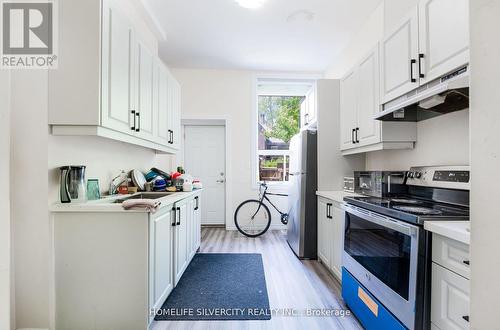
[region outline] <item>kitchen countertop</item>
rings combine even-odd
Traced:
[[[470,221],[426,221],[424,224],[424,229],[443,236],[448,238],[456,240],[466,244],[470,244]]]
[[[316,195],[332,200],[342,203],[345,196],[346,197],[352,197],[361,196],[361,195],[353,193],[342,191],[318,191],[317,190]]]
[[[54,203],[49,210],[52,212],[129,212],[142,213],[149,212],[144,209],[125,210],[120,203],[113,203],[114,200],[124,198],[130,195],[114,195],[114,196],[102,198],[100,200],[90,201],[83,203]],[[159,209],[173,204],[198,193],[204,189],[197,189],[190,192],[178,192],[155,200],[162,202]]]

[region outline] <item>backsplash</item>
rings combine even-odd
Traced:
[[[417,123],[417,141],[413,150],[387,150],[369,153],[366,156],[366,170],[405,170],[413,166],[450,165],[469,165],[469,109],[464,110],[440,116]]]
[[[99,181],[101,192],[107,192],[110,181],[113,177],[119,174],[122,169],[126,171],[136,168],[144,172],[155,166],[168,171],[172,170],[175,157],[171,155],[158,155],[152,150],[145,148],[111,140],[95,137],[86,136],[82,137],[74,136],[57,136],[49,135],[48,140],[49,162],[48,166],[49,172],[49,204],[59,200],[59,180],[60,178],[59,167],[65,165],[86,165],[86,179],[93,178],[97,178]]]

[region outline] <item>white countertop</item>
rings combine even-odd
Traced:
[[[426,221],[424,224],[424,228],[427,230],[445,237],[459,241],[466,244],[470,244],[470,221]]]
[[[113,195],[115,196],[108,197],[93,201],[88,201],[84,203],[54,203],[49,210],[52,212],[132,212],[141,213],[148,212],[145,210],[125,210],[120,203],[113,203],[114,200],[125,198],[130,195]],[[161,202],[159,209],[173,204],[181,200],[197,194],[204,189],[197,189],[190,192],[178,192],[158,199],[156,200]]]
[[[353,193],[342,191],[318,191],[317,190],[316,195],[332,200],[342,203],[345,196],[346,197],[352,197],[361,196],[361,195]]]

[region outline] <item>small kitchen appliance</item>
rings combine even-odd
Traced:
[[[78,165],[76,166],[72,165],[70,166],[66,166],[60,167],[60,199],[61,203],[68,203],[72,202],[74,203],[85,202],[87,199],[86,193],[85,172],[86,167],[82,165]]]
[[[405,177],[405,171],[354,171],[354,192],[375,197],[405,193],[408,188],[404,185]]]
[[[393,176],[386,176],[387,189],[383,188],[384,176],[374,181],[382,182],[382,186],[375,185],[380,192],[370,196],[344,197],[345,223],[342,279],[343,283],[342,294],[344,299],[359,320],[375,328],[394,329],[430,329],[430,298],[432,235],[424,229],[424,223],[431,220],[448,221],[469,221],[469,191],[470,187],[469,166],[441,166],[439,167],[415,167],[405,174],[403,180],[405,184],[393,186],[394,180],[388,181]],[[399,175],[394,178],[401,179]],[[362,181],[362,176],[357,177]]]
[[[344,177],[343,182],[343,189],[345,192],[349,192],[354,193],[354,177]]]

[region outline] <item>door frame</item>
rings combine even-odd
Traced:
[[[182,154],[182,160],[180,163],[184,164],[186,148],[184,148],[185,144],[185,126],[223,126],[225,133],[225,215],[224,224],[226,231],[231,229],[228,223],[232,217],[232,188],[231,190],[232,178],[231,176],[232,172],[229,157],[229,151],[231,147],[230,142],[230,119],[225,116],[183,116],[181,120],[182,132],[181,147],[183,151]]]

